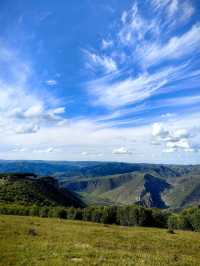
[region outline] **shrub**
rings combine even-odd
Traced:
[[[170,229],[169,230],[168,228],[167,233],[171,234],[175,234],[174,230]]]
[[[91,221],[98,223],[102,222],[103,209],[98,207],[91,209]]]
[[[66,219],[67,217],[67,212],[65,208],[58,208],[57,211],[57,217],[61,219]]]
[[[178,214],[171,214],[168,219],[168,229],[170,230],[179,229],[180,225],[179,220],[180,222],[180,218]]]
[[[197,208],[192,214],[191,213],[190,220],[191,224],[194,231],[200,231],[200,209]]]
[[[162,228],[167,228],[168,223],[166,222],[168,222],[168,218],[170,214],[166,212],[162,211],[158,209],[153,209],[152,212],[152,226]]]
[[[27,231],[28,235],[32,236],[36,236],[37,234],[36,230],[34,228],[30,228],[29,230],[28,228],[28,233]]]
[[[39,216],[42,217],[48,217],[49,208],[45,207],[41,207],[39,210]]]
[[[86,221],[91,221],[92,215],[92,208],[86,207],[88,208],[83,209],[83,220]]]
[[[32,216],[39,216],[39,212],[40,210],[38,206],[34,205],[35,206],[30,207],[29,211],[29,215]]]
[[[73,207],[71,207],[67,209],[67,219],[71,219],[72,220],[76,219],[76,214],[77,210]]]
[[[101,223],[106,224],[116,224],[117,222],[117,207],[113,206],[111,207],[105,207],[102,209],[101,222]]]

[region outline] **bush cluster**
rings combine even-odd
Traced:
[[[149,209],[135,205],[131,206],[121,207],[114,206],[106,207],[89,207],[81,209],[72,207],[68,208],[60,207],[41,207],[36,205],[30,206],[26,206],[10,204],[0,204],[0,214],[15,215],[47,217],[55,217],[63,219],[79,220],[90,221],[98,223],[109,224],[116,224],[126,226],[145,226],[166,227],[168,215],[160,210],[154,209]]]
[[[168,228],[173,230],[174,229],[189,230],[196,231],[200,231],[200,208],[198,207],[191,207],[184,210],[180,213],[174,213],[169,216],[168,221]]]
[[[41,207],[36,205],[30,206],[26,206],[10,204],[0,204],[0,214],[13,215],[33,216],[46,217],[51,217],[63,219],[77,220],[90,221],[98,223],[109,224],[115,224],[125,226],[143,226],[150,227],[167,228],[171,230],[179,229],[186,230],[200,231],[200,208],[196,207],[186,209],[179,213],[172,213],[164,211],[159,209],[147,208],[140,206],[136,205],[128,206],[101,206],[103,207],[96,206],[84,208],[76,208],[72,207],[68,208],[60,207]]]

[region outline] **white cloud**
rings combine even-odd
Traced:
[[[175,116],[173,123],[165,121],[163,127],[170,132],[170,138],[165,137],[165,142],[162,137],[160,141],[158,137],[152,137],[152,129],[150,124],[128,127],[110,127],[109,122],[102,124],[91,119],[85,120],[71,120],[61,126],[43,127],[36,133],[31,135],[31,137],[27,134],[5,134],[5,132],[0,132],[0,138],[4,140],[0,144],[0,158],[9,159],[17,158],[22,159],[72,160],[104,160],[108,161],[113,160],[136,162],[174,163],[174,155],[166,152],[162,153],[163,150],[167,149],[166,143],[172,141],[172,131],[173,133],[173,143],[178,142],[178,138],[181,139],[186,138],[191,148],[195,151],[199,148],[200,140],[199,129],[194,130],[195,125],[200,123],[200,114]],[[187,154],[187,147],[181,148],[175,147],[174,151],[178,152],[179,156],[176,160],[176,163],[193,163],[198,162],[198,158],[199,154],[194,152],[190,152],[190,156],[186,158]],[[13,154],[10,147],[17,143],[22,147],[26,147],[27,151],[17,153]],[[118,152],[134,152],[134,157],[129,154],[122,154],[118,156],[111,151],[117,150],[122,147]],[[52,152],[46,152],[51,146],[55,150]],[[151,145],[152,140],[158,141],[157,145]],[[36,152],[37,149],[41,152]]]
[[[156,10],[159,10],[159,13],[152,12],[152,17],[147,19],[147,18],[143,16],[139,9],[138,5],[139,1],[135,1],[131,9],[122,13],[122,26],[118,34],[122,44],[122,50],[126,46],[130,47],[132,51],[132,56],[133,60],[142,65],[146,68],[163,60],[168,60],[180,58],[187,55],[199,47],[199,24],[194,25],[189,31],[184,33],[180,36],[177,32],[175,36],[173,31],[190,19],[193,14],[194,14],[195,10],[191,2],[185,0],[181,1],[175,0],[169,0],[163,1],[157,0],[153,0],[152,3]],[[127,57],[131,55],[130,51]]]
[[[158,92],[168,84],[166,83],[176,80],[176,75],[181,69],[174,67],[161,70],[157,73],[151,75],[147,73],[142,74],[135,78],[129,78],[124,80],[116,81],[110,81],[107,79],[103,79],[91,82],[88,86],[89,92],[97,99],[95,100],[93,99],[94,103],[97,104],[104,105],[108,107],[118,107],[139,102],[150,97]]]
[[[163,139],[168,138],[169,134],[169,131],[165,128],[164,127],[161,123],[154,123],[152,129],[152,134],[155,138],[156,137]]]
[[[42,106],[40,105],[34,105],[30,107],[24,112],[24,116],[28,118],[30,118],[37,117],[42,115],[44,111]]]
[[[17,133],[15,134],[27,134],[39,132],[37,131],[40,129],[39,125],[35,124],[20,124],[22,125],[17,125],[15,129],[13,130]]]
[[[192,163],[199,162],[199,155],[193,152],[199,149],[200,139],[199,130],[193,128],[200,123],[200,113],[193,114],[191,110],[180,115],[176,114],[170,121],[167,114],[162,120],[164,124],[155,126],[153,136],[151,125],[156,119],[154,114],[150,117],[143,114],[149,107],[149,110],[162,106],[180,106],[180,104],[198,104],[199,96],[183,96],[172,99],[166,97],[161,101],[159,97],[155,100],[150,97],[163,93],[170,93],[170,84],[176,82],[174,88],[182,92],[178,81],[194,77],[195,70],[183,66],[183,61],[170,62],[176,59],[190,58],[190,52],[195,52],[196,62],[198,64],[199,24],[194,25],[191,29],[184,33],[182,29],[189,29],[190,23],[184,28],[175,30],[177,25],[185,25],[194,12],[193,4],[188,1],[179,1],[179,9],[175,4],[171,5],[171,17],[168,12],[172,0],[153,0],[157,5],[156,9],[152,10],[152,19],[147,16],[143,17],[139,9],[140,3],[125,11],[121,18],[121,25],[117,24],[116,35],[112,37],[113,31],[105,35],[110,37],[100,42],[100,51],[94,52],[84,52],[87,56],[87,62],[91,69],[102,78],[90,82],[88,86],[92,103],[103,105],[109,114],[96,117],[94,112],[93,118],[71,118],[65,119],[65,108],[56,100],[50,102],[51,94],[47,96],[40,84],[30,84],[28,80],[42,80],[33,77],[31,65],[13,51],[0,47],[0,63],[11,76],[10,80],[0,79],[0,138],[4,141],[0,142],[0,158],[13,159],[13,152],[10,147],[14,147],[15,143],[20,144],[14,155],[16,159],[39,159],[78,160],[85,159],[94,160],[99,156],[99,160],[115,160],[137,162],[174,162],[175,156],[171,152],[178,152],[180,157],[176,156],[176,163],[186,163],[187,150],[191,152],[188,156],[187,161]],[[168,68],[154,68],[155,65],[164,61],[168,62]],[[54,87],[58,81],[50,79],[43,83]],[[197,69],[195,78],[198,85],[199,74]],[[122,156],[131,154],[134,150],[134,156]],[[182,2],[186,4],[184,11]],[[191,83],[189,79],[186,88]],[[195,68],[191,59],[191,66]],[[111,39],[115,43],[111,45]],[[34,133],[30,135],[24,133]],[[120,121],[119,117],[123,117]]]
[[[102,49],[105,50],[112,47],[113,45],[113,41],[111,40],[107,40],[103,39],[102,42]]]
[[[121,147],[119,148],[113,149],[112,153],[118,155],[130,155],[133,153],[130,151],[125,147]]]
[[[182,14],[180,18],[180,21],[184,21],[182,22],[186,21],[192,17],[192,16],[195,12],[195,10],[190,1],[186,1],[184,2],[183,0],[182,4],[182,8],[181,12]]]
[[[57,108],[56,108],[52,110],[53,114],[61,114],[65,113],[65,107],[59,107]]]
[[[121,20],[123,24],[125,24],[127,19],[128,14],[127,11],[125,11],[122,13]]]
[[[121,41],[124,45],[131,45],[131,46],[135,45],[138,40],[142,40],[147,32],[149,31],[153,31],[155,28],[152,27],[152,23],[147,23],[147,22],[139,13],[137,2],[136,1],[130,10],[131,11],[124,11],[121,18],[123,26],[122,27],[119,33],[119,37]]]
[[[163,149],[163,152],[166,153],[172,153],[176,152],[176,149],[174,148],[167,148]]]
[[[180,1],[177,0],[171,0],[170,4],[169,2],[168,11],[170,16],[174,16],[175,15],[177,11],[179,6],[178,7],[178,2]]]
[[[45,97],[40,93],[43,88],[33,89],[33,85],[29,83],[30,78],[34,80],[34,72],[30,66],[29,62],[26,62],[14,49],[8,48],[2,43],[0,50],[0,67],[4,67],[5,71],[9,72],[9,79],[2,76],[0,78],[0,130],[6,134],[20,134],[37,133],[43,126],[46,127],[52,126],[58,122],[63,120],[62,116],[64,113],[64,108],[57,105],[50,104],[50,100],[51,96]],[[54,98],[55,101],[58,100]]]
[[[174,23],[187,21],[194,13],[195,11],[192,1],[184,0],[164,0],[166,1],[160,0],[152,0],[153,7],[163,13],[160,14],[162,14],[166,13],[168,16],[169,22],[172,24],[170,26],[174,24]]]
[[[114,59],[108,56],[104,55],[97,55],[96,53],[88,52],[90,51],[85,51],[85,55],[86,53],[88,60],[89,65],[90,63],[90,67],[91,67],[95,70],[101,69],[106,73],[111,73],[117,71],[118,69],[117,63],[114,60]]]
[[[50,86],[54,86],[57,85],[57,81],[53,79],[49,79],[51,80],[47,80],[46,83],[46,84]]]
[[[51,153],[55,151],[55,148],[53,147],[48,147],[50,148],[38,149],[34,149],[33,152],[36,153]]]
[[[190,30],[186,32],[182,35],[173,37],[166,43],[162,45],[156,42],[150,44],[150,43],[144,46],[140,49],[141,56],[144,61],[149,64],[154,64],[164,60],[178,59],[182,58],[187,55],[199,48],[200,42],[200,25],[196,23]]]
[[[194,150],[192,149],[191,149],[190,145],[187,139],[183,138],[181,138],[177,141],[170,141],[166,143],[166,147],[169,148],[179,148],[183,149],[187,151],[190,150]]]
[[[103,153],[92,151],[84,151],[80,153],[82,154],[81,155],[85,157],[90,158],[102,157],[103,155]]]
[[[164,0],[166,1],[160,0],[152,0],[152,4],[153,4],[155,8],[159,9],[165,7],[169,4],[171,0]]]
[[[160,11],[153,14],[151,18],[143,17],[142,13],[139,9],[140,6],[139,1],[135,1],[132,8],[122,13],[121,21],[122,23],[121,28],[118,32],[118,46],[113,47],[111,54],[114,57],[122,51],[125,53],[123,63],[123,67],[118,63],[118,72],[107,71],[111,75],[89,82],[88,88],[91,98],[92,105],[101,105],[110,108],[120,108],[132,104],[141,103],[145,100],[149,99],[153,96],[163,93],[170,89],[171,84],[185,80],[187,86],[192,78],[190,75],[196,71],[192,69],[192,62],[182,60],[189,60],[188,56],[196,50],[198,54],[198,48],[200,44],[200,26],[198,23],[193,25],[189,30],[180,34],[175,33],[173,27],[177,26],[178,21],[180,16],[176,17],[181,11],[181,16],[190,17],[185,13],[187,9],[191,16],[194,11],[193,4],[187,1],[169,0],[164,1],[156,0],[152,0],[154,7]],[[175,106],[176,99],[168,99],[154,105],[151,109],[167,106]],[[198,101],[198,95],[192,98],[180,97],[176,105],[184,105],[184,101],[188,105]],[[101,65],[102,58],[94,53],[90,53],[91,61],[96,62]],[[154,66],[164,62],[167,62],[167,66],[165,69],[161,68],[152,70]],[[175,65],[173,60],[178,60]],[[198,82],[200,76],[196,76]],[[172,28],[172,22],[175,23]],[[128,71],[124,71],[127,67]],[[179,88],[178,84],[175,88]]]
[[[85,156],[89,155],[89,153],[85,151],[84,151],[80,153],[82,154],[81,155]]]
[[[194,134],[194,132],[188,132],[189,131],[183,128],[170,129],[166,128],[163,124],[159,123],[154,123],[152,129],[152,135],[154,139],[153,140],[152,144],[155,145],[164,145],[163,153],[164,152],[169,153],[174,152],[178,150],[181,150],[187,152],[193,152],[197,150],[195,144],[192,144],[191,138]],[[194,131],[194,129],[191,129],[191,131]]]
[[[14,152],[27,152],[27,148],[23,147],[16,147],[11,151]]]
[[[169,113],[162,114],[161,117],[164,118],[171,118],[175,116],[175,114],[173,113],[167,112]]]

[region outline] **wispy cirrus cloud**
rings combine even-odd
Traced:
[[[196,71],[195,78],[200,81],[200,75],[197,68],[195,69],[191,60],[191,55],[197,58],[199,54],[198,49],[200,42],[200,27],[197,21],[191,26],[187,27],[185,31],[181,30],[182,25],[189,21],[195,9],[191,1],[186,1],[171,0],[167,1],[151,0],[152,7],[150,16],[144,16],[141,10],[141,3],[135,0],[132,7],[122,13],[121,20],[112,41],[114,44],[109,55],[118,55],[115,59],[118,66],[118,70],[117,74],[109,70],[110,77],[101,76],[100,79],[97,71],[97,78],[88,83],[88,88],[93,104],[98,104],[110,108],[122,108],[127,105],[139,104],[145,100],[149,100],[154,96],[167,91],[169,87],[176,83],[176,90],[182,86],[184,81],[184,86],[187,86]],[[93,58],[94,61],[102,57],[100,50]],[[184,19],[177,21],[177,15],[181,11],[182,16],[184,13]],[[150,6],[144,0],[144,5]],[[123,60],[119,57],[123,53]]]
[[[175,67],[168,67],[163,69],[158,72],[151,73],[145,72],[140,74],[136,77],[131,77],[124,79],[103,79],[93,81],[89,85],[89,89],[94,98],[93,100],[95,104],[100,104],[111,108],[122,107],[128,104],[133,104],[138,103],[144,100],[149,98],[153,95],[158,93],[168,85],[169,83],[174,82],[180,79],[180,75],[185,73],[184,68],[185,66],[178,67],[174,66]]]
[[[192,3],[192,1],[187,0],[183,1],[177,0],[168,0],[164,1],[160,0],[152,0],[153,7],[157,9],[155,10],[162,12],[166,15],[169,20],[172,19],[170,23],[167,20],[168,24],[169,25],[174,26],[176,22],[177,23],[184,22],[191,18],[191,16],[195,13],[195,9]]]
[[[167,61],[176,59],[179,60],[183,60],[184,58],[185,57],[189,55],[199,47],[200,43],[200,24],[196,24],[189,30],[183,34],[181,35],[172,37],[169,41],[164,44],[159,43],[157,42],[150,44],[145,44],[145,45],[141,47],[139,52],[142,60],[143,60],[145,64],[154,65],[164,60]]]
[[[54,16],[44,13],[37,25],[42,24],[42,30],[38,29],[36,36],[31,36],[31,43],[23,39],[29,36],[22,36],[21,44],[9,48],[4,44],[0,46],[0,136],[3,141],[0,146],[0,157],[11,159],[13,155],[19,159],[95,160],[114,160],[125,161],[174,163],[175,158],[177,163],[188,162],[192,163],[199,162],[199,157],[200,131],[197,127],[200,122],[199,97],[200,72],[199,67],[199,11],[195,1],[185,0],[133,0],[132,5],[125,7],[127,1],[113,3],[115,11],[108,17],[100,21],[95,16],[91,30],[91,34],[85,35],[84,23],[67,28],[62,26],[65,19],[65,13],[61,17],[59,7],[55,13],[53,6],[51,11]],[[31,32],[25,31],[24,35],[29,35],[36,26],[23,15],[20,24],[20,29],[24,28]],[[42,37],[42,46],[47,47],[51,40],[51,46],[47,49],[41,49],[39,56],[34,50],[38,41],[38,36]],[[83,64],[86,68],[86,74],[80,66],[80,57],[76,58],[82,44]],[[68,108],[68,103],[64,101],[68,96],[73,98],[73,104]],[[157,132],[152,133],[152,124],[157,123]],[[70,11],[72,3],[67,3]],[[21,47],[27,47],[24,51],[20,51]],[[50,29],[53,36],[47,35]],[[77,31],[80,34],[77,41]],[[25,59],[27,52],[29,60]]]
[[[105,72],[106,74],[114,72],[118,70],[118,68],[117,64],[113,58],[109,56],[103,55],[99,55],[93,52],[92,52],[85,50],[84,52],[86,56],[88,61],[87,62],[87,66],[92,69],[97,70],[102,70],[104,74]],[[105,42],[104,45],[105,47]]]
[[[113,41],[111,40],[102,39],[102,42],[101,46],[103,50],[105,50],[112,47],[113,45]]]
[[[112,44],[112,46],[103,41],[100,48],[105,44],[104,50],[95,48],[95,56],[93,62],[96,57],[101,58],[105,55],[115,60],[117,67],[117,71],[105,71],[99,72],[99,66],[93,64],[91,79],[86,84],[92,106],[103,106],[107,111],[107,115],[96,117],[96,123],[109,127],[123,128],[127,128],[134,131],[138,126],[146,125],[150,127],[152,123],[161,120],[157,124],[167,122],[166,131],[161,127],[159,133],[154,138],[154,143],[159,145],[159,149],[167,153],[176,152],[196,152],[199,144],[199,131],[195,135],[195,143],[190,134],[183,136],[184,131],[194,132],[196,115],[191,121],[190,128],[186,129],[180,124],[176,127],[173,123],[182,117],[184,126],[184,119],[189,121],[187,117],[194,113],[198,114],[198,106],[199,100],[198,85],[200,81],[199,63],[200,53],[198,48],[200,45],[200,21],[196,20],[192,20],[193,15],[197,12],[195,2],[187,0],[169,0],[163,1],[159,0],[143,1],[139,1],[135,0],[130,8],[122,12],[121,17],[116,23],[117,27],[111,34],[109,31],[109,40]],[[170,121],[173,125],[171,129]],[[164,114],[173,114],[173,116],[169,115]],[[121,145],[121,148],[126,146]]]

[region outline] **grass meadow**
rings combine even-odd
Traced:
[[[195,232],[177,231],[173,234],[168,233],[166,229],[149,228],[139,227],[125,227],[113,225],[105,225],[87,222],[73,221],[50,218],[46,218],[0,215],[0,266],[6,266],[10,265],[17,266],[45,266],[84,265],[88,266],[92,265],[107,266],[115,265],[130,266],[159,266],[163,265],[176,266],[200,266],[200,233]]]

